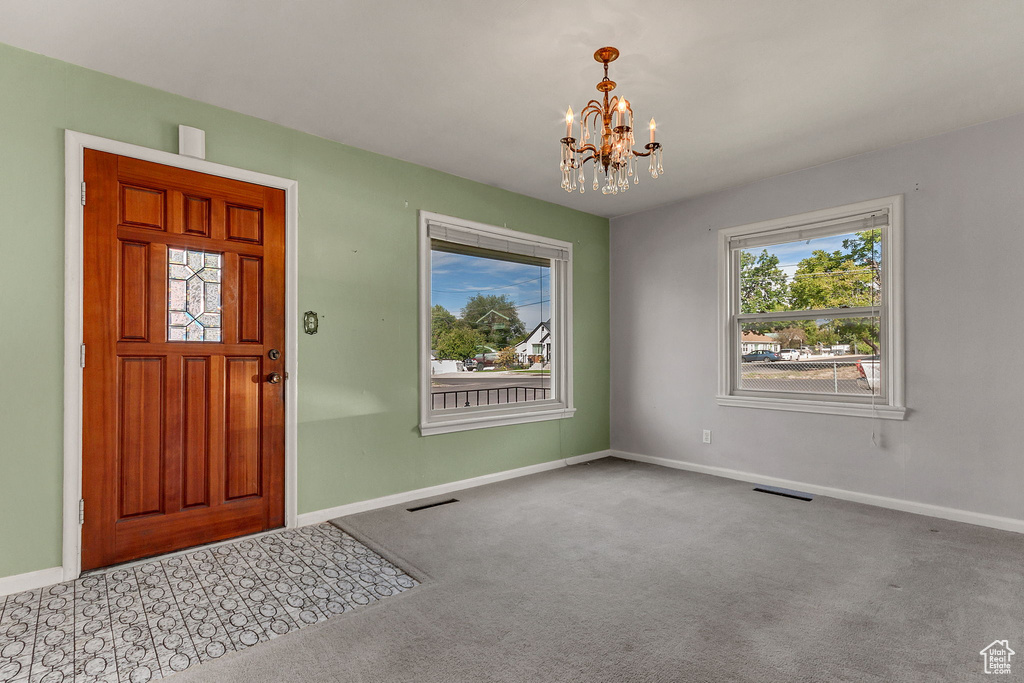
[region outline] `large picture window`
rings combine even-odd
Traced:
[[[420,212],[420,270],[421,433],[425,435],[567,417],[573,414],[571,388],[571,247],[570,243],[426,212]]]
[[[902,196],[897,196],[728,229],[720,230],[720,404],[901,419],[904,414],[903,390],[901,266]]]

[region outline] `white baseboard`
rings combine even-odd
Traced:
[[[1024,520],[993,515],[852,491],[756,474],[748,472],[620,451],[612,450],[610,454],[614,457],[753,483],[782,487],[859,503],[1003,530],[1024,533]]]
[[[573,465],[610,456],[613,452],[606,450],[571,457],[444,484],[409,491],[306,513],[299,514],[297,520],[298,526],[321,523],[327,520],[409,502],[488,484]]]
[[[611,450],[605,450],[596,452],[570,457],[563,460],[566,466],[570,466],[579,464],[612,456]],[[514,473],[517,470],[513,470]]]
[[[58,583],[63,580],[63,567],[52,567],[50,568],[0,578],[0,596],[10,595]]]

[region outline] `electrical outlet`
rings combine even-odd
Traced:
[[[710,444],[712,441],[712,431],[704,428],[702,436],[702,442],[705,444]]]

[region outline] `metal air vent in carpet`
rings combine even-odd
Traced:
[[[752,489],[755,491],[806,501],[813,501],[813,495],[808,493],[778,487],[768,486],[759,486]]]
[[[441,501],[427,504],[415,507],[409,508],[406,510],[410,512],[415,512],[431,508],[445,505],[453,503],[460,502],[456,499],[449,499],[447,500]]]

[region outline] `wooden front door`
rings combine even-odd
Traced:
[[[82,570],[90,569],[283,526],[284,522],[284,266],[284,191],[86,149],[84,163],[87,196],[84,225],[84,374],[82,479],[84,507]]]

